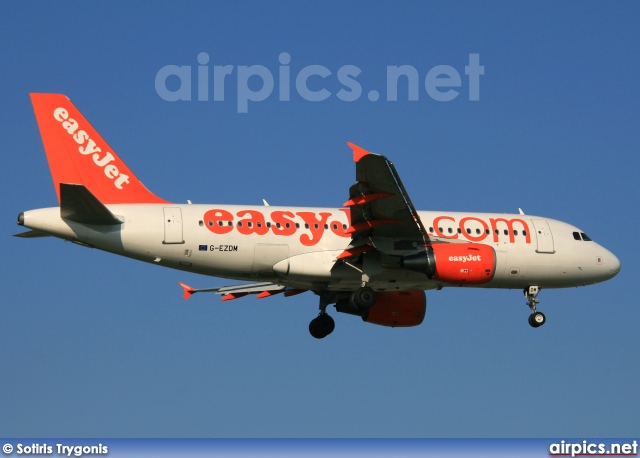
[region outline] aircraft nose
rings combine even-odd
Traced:
[[[612,275],[612,277],[618,274],[621,268],[621,264],[619,260],[613,253],[609,252],[609,269]]]

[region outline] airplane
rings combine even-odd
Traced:
[[[32,93],[31,98],[60,206],[20,212],[17,223],[30,230],[16,235],[25,238],[51,236],[152,264],[205,275],[249,282],[237,285],[197,289],[180,282],[185,300],[197,292],[214,292],[225,302],[249,295],[261,299],[281,294],[286,298],[309,290],[319,296],[319,313],[309,324],[310,335],[320,340],[333,332],[336,323],[326,310],[332,304],[338,312],[359,316],[364,322],[391,327],[417,326],[423,322],[427,305],[425,291],[453,287],[522,289],[530,312],[528,323],[536,329],[546,322],[545,314],[537,310],[539,292],[543,289],[585,286],[612,279],[620,270],[620,262],[614,254],[590,239],[583,230],[558,220],[523,214],[477,213],[416,210],[391,160],[348,142],[355,163],[356,181],[349,189],[349,197],[341,208],[311,208],[262,205],[180,204],[164,200],[147,189],[65,95]]]

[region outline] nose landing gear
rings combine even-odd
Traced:
[[[531,310],[531,314],[529,317],[528,321],[531,326],[535,328],[542,326],[546,321],[545,315],[541,312],[537,311],[537,305],[539,302],[537,296],[540,290],[538,286],[530,286],[524,289],[524,294],[527,299],[527,304]]]

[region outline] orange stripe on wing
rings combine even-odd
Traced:
[[[343,204],[343,206],[348,207],[359,205],[371,202],[378,199],[388,197],[394,195],[387,193],[377,193],[373,194],[369,194],[353,197]]]

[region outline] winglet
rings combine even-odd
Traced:
[[[185,284],[186,283],[179,282],[179,285],[183,288],[184,292],[184,298],[185,300],[189,299],[190,296],[196,292],[195,289]]]
[[[356,163],[365,156],[371,154],[371,153],[360,147],[352,143],[348,142],[347,141],[347,145],[353,150],[354,163],[355,161]]]

